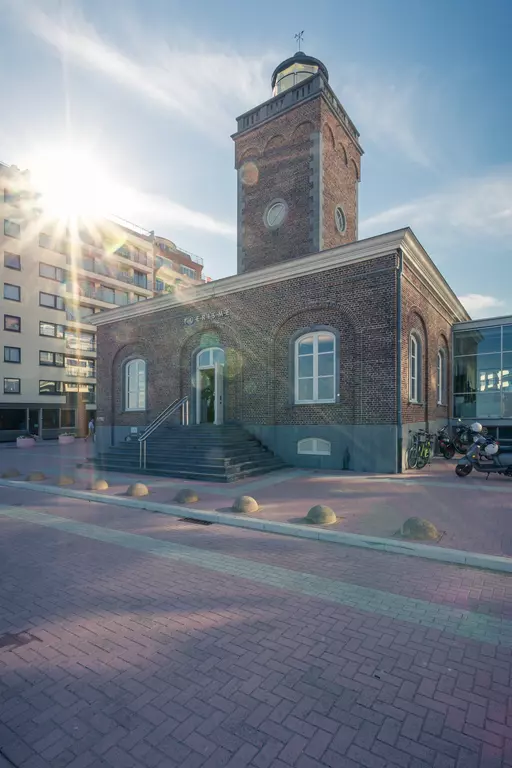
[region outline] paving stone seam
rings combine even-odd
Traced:
[[[179,561],[186,564],[272,587],[297,593],[347,606],[362,612],[385,616],[498,646],[512,647],[512,621],[448,606],[429,602],[298,571],[291,571],[285,568],[224,555],[180,544],[155,539],[139,534],[130,533],[56,516],[48,512],[40,512],[20,507],[0,506],[0,516],[48,528],[145,553],[149,555]]]

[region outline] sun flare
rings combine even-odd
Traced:
[[[115,185],[98,157],[86,148],[78,146],[64,146],[44,149],[31,160],[31,174],[34,185],[40,194],[40,204],[45,214],[62,222],[77,218],[87,218],[92,219],[106,215],[115,208]]]

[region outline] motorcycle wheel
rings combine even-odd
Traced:
[[[458,464],[455,468],[455,471],[458,477],[464,477],[468,476],[471,472],[473,468],[471,464],[467,464],[461,465]]]
[[[455,450],[458,454],[463,455],[467,453],[467,447],[463,447],[465,446],[458,440],[454,440],[454,446]]]
[[[455,454],[455,450],[454,446],[447,446],[442,449],[442,454],[444,458],[448,460],[453,458]]]

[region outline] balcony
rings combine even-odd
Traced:
[[[107,264],[111,259],[119,260],[121,266],[124,265],[131,267],[135,264],[139,265],[141,270],[150,274],[153,270],[153,263],[152,252],[146,252],[131,250],[126,244],[115,249],[115,245],[106,241],[103,244],[90,242],[84,245],[80,242],[74,241],[67,253],[73,253],[73,262],[71,257],[69,257],[68,263],[74,263],[78,266],[84,257],[88,257],[98,259]]]
[[[96,307],[106,309],[110,309],[117,306],[114,296],[94,287],[84,286],[68,283],[65,290],[67,300],[83,303],[92,307]],[[77,317],[81,314],[77,309]]]
[[[94,279],[93,276],[100,276],[102,281],[117,287],[123,288],[127,285],[133,286],[139,292],[143,292],[145,296],[152,296],[153,292],[148,286],[148,276],[145,272],[140,275],[134,275],[116,267],[122,265],[112,265],[95,260],[89,261],[82,259],[77,261],[75,270],[77,275]],[[69,264],[72,259],[68,259]]]

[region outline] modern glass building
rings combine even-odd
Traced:
[[[472,419],[480,421],[502,442],[512,442],[512,316],[508,316],[455,324],[453,331],[453,417],[468,420]]]

